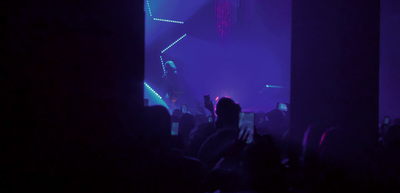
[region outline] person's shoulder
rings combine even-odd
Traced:
[[[220,132],[217,130],[215,131],[208,136],[203,143],[204,144],[217,140],[218,136],[219,138]]]
[[[203,123],[201,124],[200,124],[194,127],[195,128],[191,131],[193,132],[197,132],[201,131],[205,129],[211,129],[213,128],[213,124],[211,123]]]
[[[208,136],[212,134],[217,130],[213,124],[211,123],[205,123],[200,125],[199,125],[195,131],[193,131],[193,134],[202,135]]]
[[[213,133],[205,140],[204,144],[213,144],[210,146],[214,147],[217,144],[224,143],[228,140],[229,141],[233,139],[237,136],[237,133],[240,132],[233,129],[218,129]]]
[[[230,127],[226,127],[226,128],[219,129],[219,130],[215,132],[215,135],[220,136],[224,136],[237,135],[237,134],[240,130],[237,128]]]
[[[196,168],[202,168],[203,166],[202,162],[198,159],[193,157],[185,156],[182,157],[182,158],[186,165],[189,165]]]

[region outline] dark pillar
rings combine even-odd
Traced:
[[[2,20],[8,25],[4,28],[6,37],[2,45],[7,47],[2,58],[2,85],[1,89],[2,109],[5,113],[1,121],[2,135],[10,142],[5,153],[8,185],[17,188],[16,192],[36,191],[57,192],[73,192],[77,190],[88,192],[119,182],[119,188],[124,188],[113,163],[119,155],[109,156],[109,152],[121,152],[121,149],[133,144],[135,140],[128,141],[121,138],[139,127],[143,101],[144,55],[144,20],[143,1],[50,1],[46,0],[32,1],[18,1],[8,1]]]
[[[379,51],[379,28],[380,0],[365,1],[351,0],[305,1],[293,0],[292,21],[291,88],[291,100],[292,114],[291,119],[292,136],[294,141],[300,142],[307,125],[322,120],[330,120],[336,125],[344,126],[348,132],[356,135],[369,133],[374,131],[378,124]]]

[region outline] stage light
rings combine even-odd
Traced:
[[[161,53],[163,53],[178,42],[185,37],[186,37],[187,34],[185,34],[182,36],[174,42],[168,46],[168,47],[161,51]]]
[[[163,70],[163,73],[166,74],[165,68],[162,57],[161,55],[160,58]]]
[[[284,88],[282,86],[270,85],[266,85],[267,88]]]
[[[145,98],[149,100],[149,104],[150,106],[155,105],[159,105],[163,106],[169,110],[171,110],[170,109],[166,103],[158,93],[145,82],[144,83],[144,98]]]
[[[184,22],[180,21],[170,20],[157,18],[153,18],[154,21],[160,21],[172,23],[184,24]]]
[[[146,0],[148,9],[149,11],[149,15],[152,17],[151,9],[150,8],[149,2],[150,1]]]
[[[155,91],[145,82],[144,81],[144,85],[152,92],[159,98],[162,99],[162,97]]]

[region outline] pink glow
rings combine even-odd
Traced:
[[[321,147],[321,146],[328,131],[327,131],[325,132],[324,132],[320,140],[319,147]]]
[[[327,133],[330,131],[334,130],[334,128],[330,128],[326,131],[325,131],[321,137],[319,145],[320,148],[322,144]]]
[[[309,134],[311,130],[311,127],[314,125],[311,124],[307,129],[305,133],[304,134],[303,142],[302,143],[303,147],[306,147],[308,139]]]
[[[229,4],[228,0],[215,0],[215,11],[217,22],[217,28],[219,35],[222,40],[227,38],[228,33],[229,34],[231,27],[232,23],[231,12],[230,4]]]

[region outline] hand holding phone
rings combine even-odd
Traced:
[[[173,136],[177,136],[179,133],[179,122],[172,122],[171,129],[171,135]]]
[[[187,105],[185,104],[183,104],[181,108],[182,114],[188,113]]]
[[[239,115],[239,127],[240,131],[239,136],[248,136],[246,142],[246,143],[250,143],[253,141],[255,122],[255,118],[254,113],[248,112],[241,112]]]
[[[209,110],[211,114],[212,120],[213,124],[214,123],[215,117],[214,108],[212,102],[210,98],[210,95],[204,95],[204,104],[205,108]]]
[[[389,125],[390,121],[390,116],[386,116],[385,115],[383,124],[385,125]]]
[[[213,105],[210,99],[210,95],[204,95],[204,105],[206,108],[207,109],[211,112],[213,112]]]
[[[288,111],[288,107],[287,104],[283,103],[278,103],[277,105],[277,109],[282,111],[287,112]]]
[[[248,129],[247,132],[239,133],[238,137],[237,138],[229,149],[224,157],[227,158],[235,157],[236,156],[240,154],[240,153],[249,142],[248,143],[248,139],[250,135],[250,133]]]

